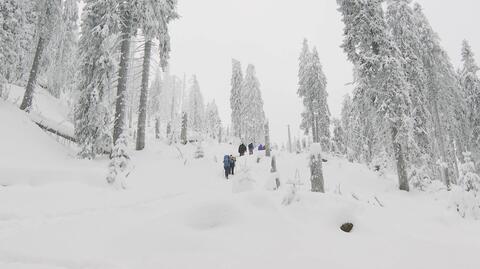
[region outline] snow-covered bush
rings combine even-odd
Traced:
[[[475,165],[471,159],[471,153],[469,152],[465,152],[464,154],[463,152],[465,163],[461,164],[459,168],[460,172],[459,183],[463,188],[465,191],[469,192],[473,192],[474,194],[478,194],[480,190],[480,177],[479,175],[475,173]]]
[[[414,167],[408,171],[409,181],[410,181],[410,185],[416,189],[423,191],[425,191],[427,188],[432,182],[432,180],[429,175],[430,175],[430,171],[426,165],[423,165],[419,167]]]
[[[300,201],[300,197],[298,194],[297,186],[295,184],[291,184],[287,190],[284,197],[282,201],[282,205],[286,205],[285,206],[289,205],[293,202],[297,202]]]
[[[199,159],[204,157],[205,156],[203,148],[201,144],[199,144],[196,149],[194,156],[195,159]]]
[[[324,192],[324,181],[322,167],[322,160],[321,155],[322,147],[320,143],[315,143],[311,145],[310,152],[310,158],[311,184],[311,188],[312,192]]]
[[[109,166],[109,172],[107,176],[107,181],[110,185],[114,185],[118,187],[123,189],[126,187],[125,183],[126,179],[129,175],[130,171],[130,167],[129,162],[130,162],[130,158],[128,154],[128,144],[126,135],[123,132],[118,139],[113,149]]]
[[[471,219],[480,220],[480,197],[473,192],[469,192],[465,191],[462,187],[457,186],[453,186],[450,192],[451,194],[451,200],[452,206],[459,214],[463,218]]]
[[[293,202],[297,202],[300,201],[300,197],[298,194],[298,186],[304,185],[304,184],[300,178],[300,175],[298,170],[296,170],[295,174],[295,178],[287,181],[286,184],[290,185],[286,192],[282,202],[282,205],[289,205]]]

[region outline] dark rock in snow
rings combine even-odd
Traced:
[[[341,225],[340,229],[345,232],[347,233],[351,232],[353,228],[353,224],[351,223],[345,223]]]

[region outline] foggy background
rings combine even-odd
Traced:
[[[307,38],[311,47],[316,45],[327,80],[328,102],[333,117],[339,117],[343,96],[352,90],[352,86],[346,86],[352,79],[352,66],[339,46],[342,41],[343,25],[335,0],[299,0],[293,1],[279,0],[178,0],[178,11],[182,17],[171,24],[172,47],[171,60],[171,72],[182,77],[185,72],[188,79],[192,74],[196,74],[206,103],[215,98],[224,125],[230,125],[230,94],[231,58],[241,60],[244,73],[248,63],[254,64],[260,81],[265,113],[270,122],[272,141],[281,143],[287,140],[287,124],[291,124],[292,136],[300,135],[300,114],[303,108],[300,99],[297,95],[297,83],[298,61],[303,38]],[[479,34],[480,18],[477,14],[480,9],[480,1],[472,0],[440,1],[435,0],[418,0],[434,29],[439,35],[455,67],[459,67],[461,42],[465,39],[469,40],[478,62],[480,53],[480,38]]]

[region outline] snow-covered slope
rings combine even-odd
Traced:
[[[41,129],[30,119],[30,115],[20,110],[15,106],[0,99],[0,123],[2,127],[0,134],[0,185],[7,185],[28,183],[29,184],[39,184],[48,183],[54,181],[67,181],[72,179],[87,180],[74,172],[81,170],[81,166],[86,165],[86,162],[75,159],[75,153],[70,147],[63,145],[53,136],[48,134]]]
[[[237,174],[227,181],[223,177],[222,164],[223,154],[235,153],[236,145],[204,143],[205,155],[204,159],[193,159],[196,146],[168,146],[158,141],[149,141],[146,151],[133,153],[132,161],[134,168],[128,179],[128,190],[120,191],[105,187],[103,182],[107,171],[105,161],[80,161],[69,157],[67,152],[48,137],[28,124],[18,124],[26,119],[13,108],[2,103],[0,116],[6,113],[12,130],[8,135],[0,133],[1,147],[8,149],[4,155],[12,155],[16,148],[3,142],[26,131],[24,139],[31,140],[30,151],[22,146],[19,156],[31,155],[30,160],[44,157],[55,181],[40,186],[16,185],[0,188],[0,268],[209,268],[437,268],[475,269],[480,267],[480,262],[476,256],[480,248],[479,222],[464,220],[446,206],[448,202],[443,192],[415,192],[408,193],[397,191],[394,178],[378,175],[361,165],[349,163],[340,158],[330,157],[324,168],[327,194],[309,193],[307,156],[277,152],[279,174],[282,185],[279,191],[270,191],[265,188],[271,177],[269,171],[270,159],[261,155],[242,157],[237,160]],[[294,179],[297,172],[299,181],[299,201],[285,207],[282,203],[289,186],[286,182]],[[9,165],[23,169],[24,174],[37,175],[38,166],[22,165],[22,159],[10,160]],[[237,182],[246,178],[252,183],[249,191],[238,192]],[[355,225],[351,234],[344,233],[338,227],[345,222],[351,222]],[[57,179],[67,171],[79,180],[65,182]],[[31,144],[41,144],[38,150]]]
[[[48,126],[62,132],[63,133],[73,137],[73,124],[69,118],[72,110],[65,102],[54,97],[44,89],[40,87],[36,87],[33,99],[31,112],[29,116],[37,122],[43,123]],[[18,108],[20,105],[26,88],[11,84],[6,85],[8,96],[8,102],[15,104]]]

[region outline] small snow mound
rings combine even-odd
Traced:
[[[237,222],[241,216],[241,212],[234,206],[225,201],[220,201],[202,205],[192,208],[186,212],[186,225],[196,230],[209,230],[216,229],[229,226]]]

